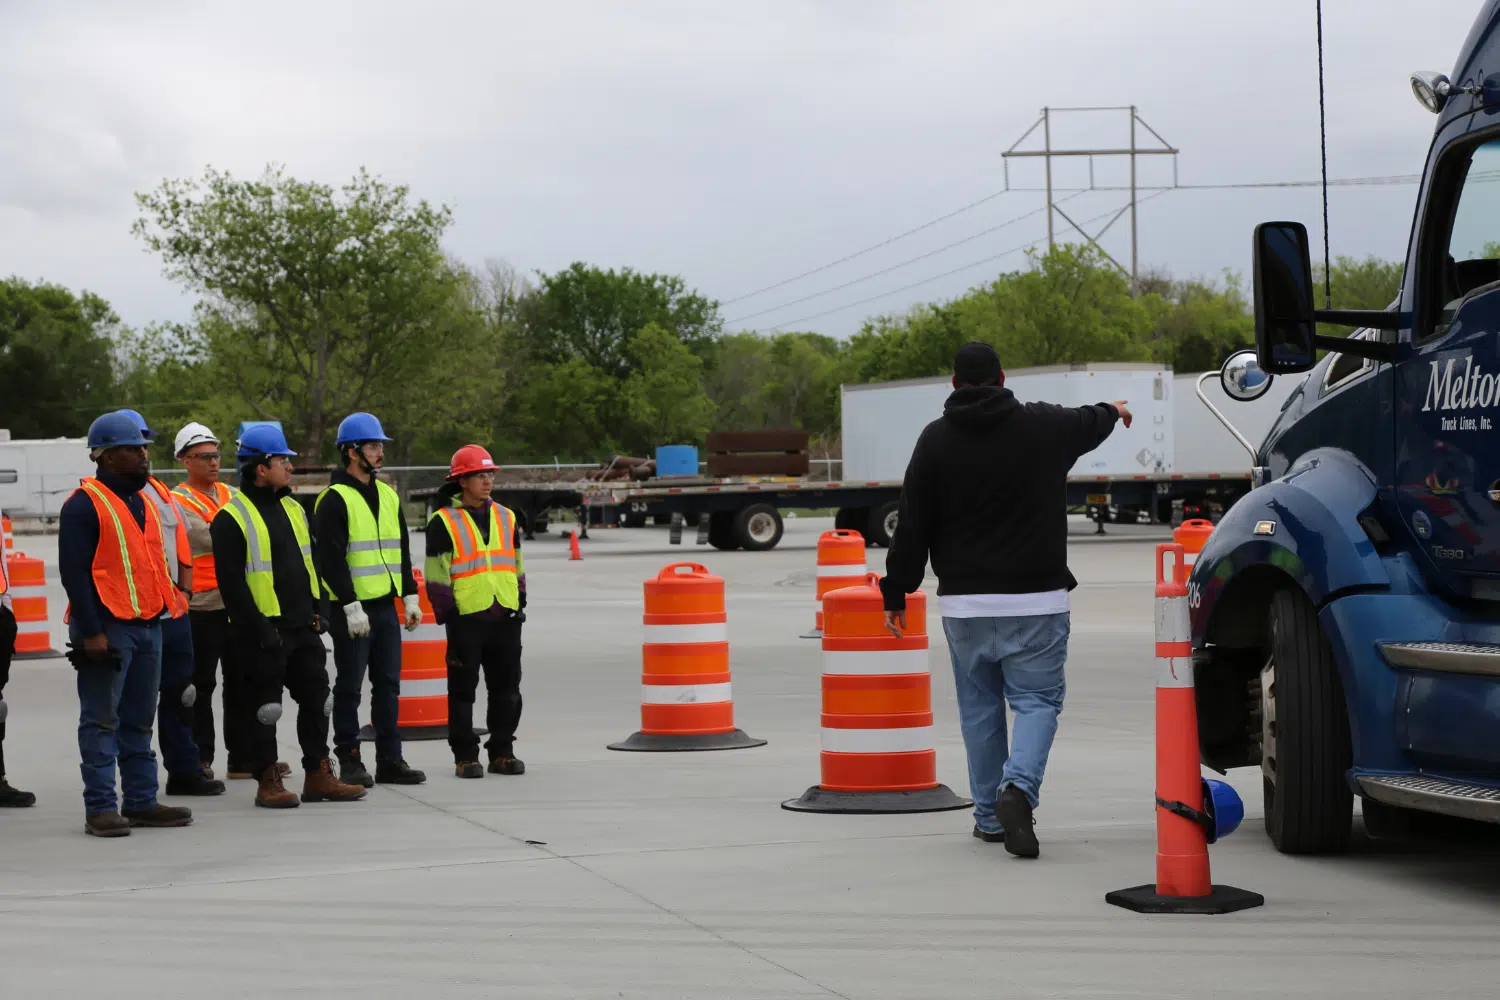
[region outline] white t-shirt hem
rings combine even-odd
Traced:
[[[947,595],[938,597],[940,615],[945,618],[1014,617],[1066,613],[1070,611],[1069,593],[1065,588],[1053,591],[1019,594],[987,594]]]

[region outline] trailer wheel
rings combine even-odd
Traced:
[[[897,528],[899,501],[888,501],[887,503],[871,509],[865,537],[868,544],[883,547],[890,547]]]
[[[839,508],[835,515],[835,528],[841,530],[852,530],[864,535],[868,528],[870,516],[869,508],[861,507],[850,507],[848,508]]]
[[[1266,831],[1278,850],[1288,854],[1336,853],[1346,849],[1351,834],[1353,796],[1345,776],[1353,761],[1346,703],[1337,668],[1312,606],[1302,594],[1285,590],[1275,593],[1270,607],[1270,657],[1261,673],[1261,690],[1263,795]]]
[[[728,551],[734,550],[740,547],[735,531],[735,511],[716,511],[709,514],[709,526],[708,541],[710,545],[719,550]]]
[[[734,521],[734,537],[740,547],[748,551],[764,551],[775,547],[783,536],[783,522],[778,510],[770,504],[757,503],[740,510]]]

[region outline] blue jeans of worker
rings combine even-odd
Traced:
[[[329,632],[332,636],[335,670],[333,725],[335,747],[342,752],[357,750],[359,743],[359,710],[366,671],[371,681],[371,721],[376,736],[376,761],[394,761],[402,758],[401,739],[397,728],[401,663],[401,624],[394,599],[364,603],[371,627],[370,633],[362,637],[350,637],[341,608],[331,608]]]
[[[77,669],[77,690],[80,702],[78,737],[86,814],[91,815],[121,811],[115,781],[117,761],[125,810],[141,810],[157,803],[158,782],[157,759],[150,744],[157,707],[161,664],[161,629],[158,623],[127,623],[108,621],[104,627],[110,647],[118,653],[118,669],[113,661],[91,662]],[[75,648],[82,649],[83,639],[74,622],[69,633]]]
[[[176,619],[166,618],[161,620],[161,661],[160,694],[157,719],[158,740],[165,769],[170,774],[186,774],[199,771],[203,763],[193,732],[194,711],[191,702],[196,695],[196,690],[191,697],[185,693],[192,687],[195,665],[192,627],[189,617],[185,615]]]
[[[1071,617],[1065,612],[1050,615],[942,619],[953,666],[962,733],[966,747],[976,826],[986,832],[1001,832],[994,805],[1003,786],[1015,785],[1035,807],[1065,694],[1064,673]],[[1013,737],[1007,742],[1006,703],[1015,716]]]

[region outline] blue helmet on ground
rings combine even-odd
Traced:
[[[268,424],[250,426],[244,432],[238,443],[237,457],[241,459],[277,456],[295,457],[297,453],[290,449],[284,434],[279,428]]]
[[[149,427],[144,418],[138,411],[131,409],[122,409],[117,412],[127,415],[134,421],[144,437],[149,442],[153,441],[157,433]]]
[[[356,412],[344,418],[337,429],[336,446],[340,448],[350,444],[357,444],[368,441],[389,441],[394,440],[385,435],[379,419],[367,412]]]
[[[90,426],[87,436],[88,447],[92,450],[116,447],[141,447],[149,444],[149,440],[144,434],[139,420],[129,415],[128,411],[115,411],[96,418]]]
[[[1235,831],[1243,820],[1244,808],[1242,800],[1234,788],[1225,782],[1215,779],[1203,779],[1203,797],[1204,809],[1210,822],[1205,828],[1207,842],[1211,844]]]

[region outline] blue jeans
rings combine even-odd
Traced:
[[[394,761],[402,758],[401,739],[398,729],[402,623],[397,615],[395,598],[364,603],[371,627],[370,633],[362,637],[350,637],[341,608],[334,607],[329,617],[329,631],[332,637],[335,669],[333,725],[335,747],[340,751],[356,750],[359,745],[359,709],[365,675],[368,669],[372,689],[371,718],[376,737],[376,761]]]
[[[203,763],[193,732],[194,709],[192,705],[184,705],[184,692],[192,685],[195,665],[192,627],[189,617],[185,615],[179,618],[161,620],[161,654],[160,697],[157,716],[158,738],[164,765],[169,774],[185,774],[199,771]]]
[[[91,815],[121,811],[115,783],[116,761],[119,767],[125,810],[142,810],[156,804],[158,787],[157,759],[151,748],[152,729],[157,707],[161,661],[161,631],[159,623],[129,623],[106,621],[104,628],[110,647],[119,653],[119,670],[108,660],[77,668],[77,689],[80,702],[78,737],[86,814]],[[69,631],[75,648],[82,648],[83,638],[74,624]]]
[[[1036,807],[1048,756],[1065,696],[1064,670],[1070,627],[1070,614],[1065,613],[1015,617],[943,618],[953,668],[962,731],[966,749],[976,825],[985,832],[1002,832],[995,811],[995,802],[1005,785],[1014,785]],[[1007,745],[1006,703],[1015,715],[1014,739]]]

